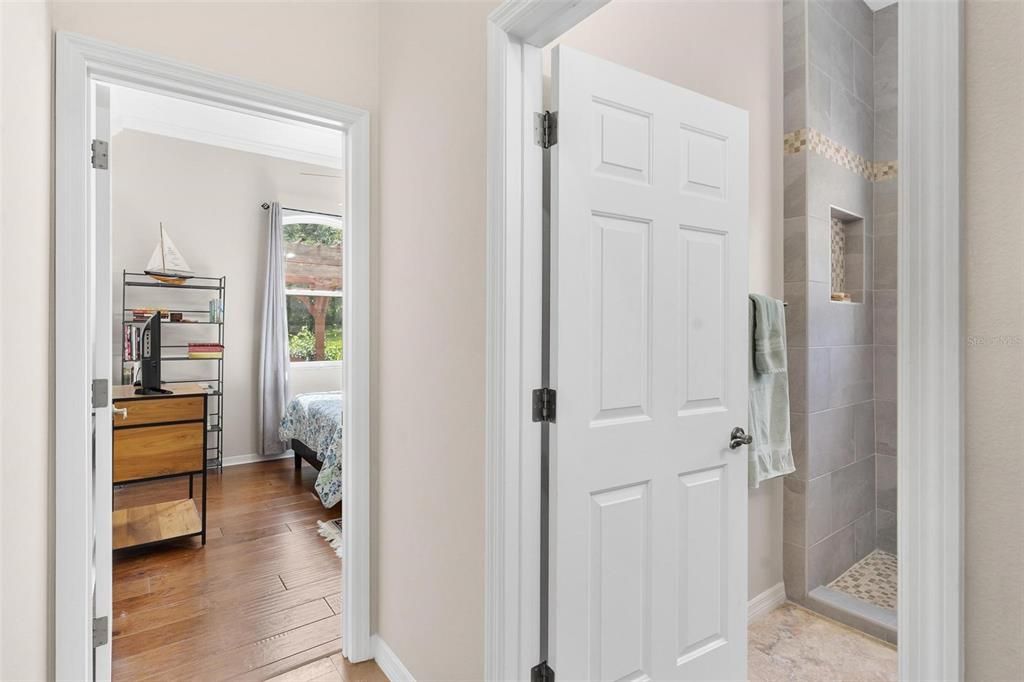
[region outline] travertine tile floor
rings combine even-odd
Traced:
[[[794,605],[787,603],[749,624],[748,675],[751,682],[895,682],[897,675],[896,651],[892,646]],[[309,664],[272,679],[272,682],[385,682],[386,678],[374,661],[351,665],[339,654]]]
[[[830,682],[897,681],[897,662],[896,649],[890,645],[792,604],[787,603],[752,622],[749,627],[748,656],[748,677],[753,682]]]

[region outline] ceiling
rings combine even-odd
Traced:
[[[332,168],[343,169],[345,158],[345,133],[317,126],[279,120],[212,106],[178,98],[120,86],[111,86],[111,135],[129,129]]]
[[[892,4],[896,4],[897,0],[863,0],[873,12],[884,8]]]

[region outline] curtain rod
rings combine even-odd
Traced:
[[[296,213],[311,214],[332,217],[340,219],[344,219],[342,215],[338,214],[302,209],[291,208],[282,206],[281,210],[291,211]],[[270,203],[264,202],[261,206],[264,210],[268,210],[270,207]]]

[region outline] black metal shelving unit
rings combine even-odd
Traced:
[[[161,326],[181,327],[194,326],[198,329],[216,328],[216,343],[224,345],[225,332],[223,311],[219,319],[214,319],[209,307],[202,309],[189,303],[181,303],[181,308],[153,305],[152,301],[136,300],[142,296],[134,296],[129,301],[129,290],[164,289],[183,293],[182,297],[199,303],[200,297],[205,293],[207,305],[212,297],[220,300],[220,310],[225,311],[226,277],[195,276],[180,285],[155,281],[146,274],[124,270],[122,280],[122,326],[136,323],[132,311],[143,308],[164,311],[170,314],[180,313],[185,319],[177,322],[161,318]],[[206,448],[207,467],[220,467],[223,463],[223,448],[224,352],[219,359],[187,357],[187,344],[161,343],[161,363],[173,363],[177,367],[196,367],[189,378],[164,380],[165,384],[197,383],[210,385],[213,389],[209,391]],[[126,366],[134,361],[125,360],[122,352],[121,369],[122,378]],[[215,340],[208,338],[192,340],[211,342]],[[215,376],[211,377],[213,367],[215,362]]]

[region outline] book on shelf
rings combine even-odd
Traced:
[[[188,344],[188,357],[192,359],[222,359],[224,347],[222,344],[209,342],[194,342]]]
[[[224,320],[224,300],[219,298],[209,300],[209,318],[211,323],[222,323]]]
[[[127,324],[123,326],[122,357],[123,361],[137,361],[141,359],[141,331],[140,327],[134,324]]]

